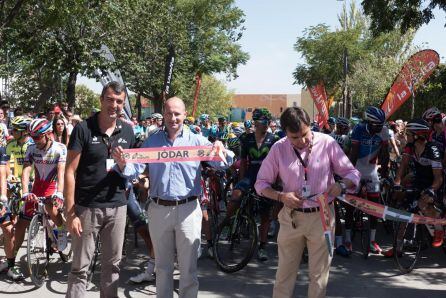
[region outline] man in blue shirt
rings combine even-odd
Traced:
[[[201,194],[201,167],[199,161],[152,163],[147,165],[141,164],[126,164],[121,147],[117,147],[112,154],[114,158],[124,176],[131,178],[137,173],[144,171],[148,172],[150,187],[150,196],[153,201],[148,210],[150,221],[149,228],[153,243],[156,257],[155,261],[157,297],[173,297],[173,283],[174,257],[176,251],[181,275],[180,279],[179,292],[180,297],[198,297],[197,261],[201,238],[202,213],[198,199]],[[161,147],[203,146],[213,145],[205,138],[184,128],[183,122],[187,115],[184,103],[180,98],[175,97],[166,101],[164,108],[165,129],[157,132],[152,135],[143,143],[142,147],[156,148]],[[225,149],[222,143],[217,141],[214,145],[226,155],[228,163],[232,163],[232,156]],[[223,166],[223,163],[209,162],[215,166]]]

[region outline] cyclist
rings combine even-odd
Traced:
[[[346,118],[342,117],[338,117],[336,120],[336,129],[329,135],[334,138],[347,155],[349,151],[350,150],[351,142],[349,134],[350,129],[349,126],[349,122]]]
[[[413,186],[417,189],[422,190],[420,198],[418,201],[418,206],[423,214],[430,217],[439,218],[441,213],[442,204],[439,192],[443,181],[442,174],[442,166],[440,152],[436,144],[428,140],[430,132],[429,124],[425,121],[421,119],[416,119],[409,122],[406,127],[406,131],[408,143],[404,150],[403,157],[394,182],[396,191],[401,190],[400,185],[409,186]],[[440,247],[443,243],[444,231],[442,226],[435,226],[434,237],[432,244],[433,247]],[[403,176],[408,168],[412,161],[415,168],[415,174],[403,180]],[[394,253],[392,248],[382,254],[387,257],[392,257]]]
[[[226,147],[227,140],[229,135],[232,131],[230,126],[227,124],[227,120],[226,117],[222,116],[218,117],[217,136],[217,140],[221,141]]]
[[[6,152],[9,162],[9,167],[6,168],[11,170],[11,174],[7,176],[13,176],[19,179],[21,179],[23,167],[23,163],[25,156],[26,151],[28,147],[33,143],[27,132],[28,127],[32,119],[21,116],[17,116],[11,120],[12,130],[12,135],[14,139],[9,142],[6,147]]]
[[[45,200],[45,209],[48,214],[57,227],[58,231],[57,247],[59,251],[63,251],[67,244],[67,237],[61,212],[58,211],[62,209],[64,200],[63,196],[64,174],[67,151],[66,146],[52,140],[52,123],[46,119],[34,119],[29,126],[28,131],[34,143],[27,148],[22,175],[23,199],[24,203],[16,225],[15,236],[14,251],[16,255],[24,239],[25,231],[34,215],[36,206],[35,201],[36,197],[46,197],[50,199]],[[35,179],[31,192],[29,192],[29,180],[32,167],[34,167]]]
[[[431,129],[430,135],[428,140],[434,143],[440,151],[441,157],[445,158],[444,154],[446,147],[446,130],[443,124],[442,119],[442,115],[439,109],[432,107],[424,112],[422,116],[423,120],[425,120],[429,125]],[[443,165],[446,165],[446,160],[443,160]]]
[[[230,202],[228,203],[227,218],[231,217],[239,206],[242,195],[254,187],[254,184],[263,159],[266,157],[272,146],[279,138],[274,134],[267,132],[269,122],[271,121],[271,114],[267,109],[262,108],[253,110],[253,117],[255,128],[255,133],[250,133],[240,139],[241,145],[241,160],[239,174],[239,181],[234,188]],[[258,259],[265,262],[268,258],[265,248],[267,241],[268,231],[270,223],[273,203],[261,200],[259,208],[261,219],[259,230],[260,243],[258,251]]]
[[[12,218],[12,213],[8,206],[7,192],[6,183],[6,179],[7,157],[5,147],[0,147],[0,179],[1,183],[0,206],[0,226],[2,230],[4,237],[4,248],[7,261],[0,264],[0,272],[3,272],[7,270],[7,276],[13,280],[18,280],[24,278],[20,271],[15,265],[14,248],[14,234],[13,230],[14,226]]]
[[[378,176],[377,160],[379,155],[379,162],[381,166],[381,173],[382,177],[387,177],[389,158],[389,141],[390,137],[387,127],[384,126],[385,118],[385,114],[383,110],[375,107],[368,107],[365,112],[365,122],[359,124],[354,127],[351,137],[352,145],[349,158],[361,174],[361,185],[365,184],[367,192],[367,199],[371,201],[378,202],[380,197],[380,182]],[[375,239],[376,234],[377,218],[370,216],[370,250],[374,253],[379,253],[382,251]],[[346,217],[346,247],[351,252],[351,230],[353,219],[353,208],[347,208]]]
[[[336,130],[329,135],[334,138],[342,149],[343,149],[344,153],[348,155],[350,149],[351,143],[349,133],[349,120],[343,117],[336,118]],[[343,242],[343,238],[342,227],[339,202],[336,202],[334,206],[336,214],[335,219],[336,228],[335,229],[335,242],[336,248],[335,253],[344,257],[348,257],[350,253],[347,249]],[[337,181],[341,180],[339,176],[335,176],[335,180]],[[346,208],[350,208],[347,205]]]
[[[199,119],[200,119],[201,124],[200,126],[202,135],[207,138],[209,137],[210,131],[212,126],[210,122],[209,115],[207,114],[202,114]]]

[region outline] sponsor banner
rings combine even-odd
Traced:
[[[324,126],[328,129],[328,123],[327,123],[329,115],[326,103],[327,101],[327,96],[326,92],[325,87],[322,81],[320,83],[315,86],[309,87],[308,86],[308,90],[315,104],[319,114],[319,119],[322,123],[322,126]],[[321,125],[321,123],[318,124]]]
[[[165,70],[163,88],[163,92],[165,97],[168,98],[169,93],[170,95],[170,90],[172,79],[175,61],[175,52],[174,47],[171,43],[169,46],[168,53],[165,64]]]
[[[423,50],[412,55],[404,65],[395,80],[381,106],[386,115],[386,119],[390,117],[395,111],[399,109],[404,102],[411,97],[416,90],[433,72],[439,63],[439,56],[437,52],[433,50]]]
[[[153,163],[176,162],[199,161],[226,161],[221,151],[217,151],[213,146],[185,146],[183,147],[170,147],[148,148],[128,149],[124,149],[124,158],[131,163]]]

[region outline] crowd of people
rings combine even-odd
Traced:
[[[52,249],[56,252],[64,249],[70,236],[73,254],[68,281],[67,297],[84,297],[86,292],[87,270],[94,253],[96,237],[101,237],[101,254],[106,261],[101,266],[101,297],[117,297],[119,275],[127,215],[135,230],[145,242],[149,261],[145,270],[129,280],[135,283],[156,280],[157,297],[172,297],[174,263],[178,263],[180,274],[180,297],[198,297],[197,259],[201,253],[202,231],[205,235],[207,256],[213,257],[213,242],[206,210],[209,203],[201,181],[202,163],[193,161],[140,164],[125,160],[124,149],[196,146],[211,146],[224,155],[225,161],[207,162],[205,166],[235,173],[238,178],[232,189],[225,216],[229,219],[240,206],[241,197],[251,190],[268,199],[260,202],[259,211],[260,221],[257,257],[261,263],[270,259],[266,249],[271,222],[277,219],[280,224],[277,240],[279,261],[273,293],[273,297],[292,297],[299,266],[304,248],[308,249],[310,282],[308,297],[325,297],[332,257],[327,250],[318,205],[312,198],[321,193],[328,193],[331,216],[329,227],[335,236],[335,254],[348,258],[353,250],[352,240],[353,208],[333,203],[335,198],[347,192],[359,194],[364,187],[366,199],[380,204],[381,180],[390,178],[390,164],[399,165],[392,179],[396,201],[404,200],[403,187],[413,186],[420,190],[419,196],[414,197],[424,215],[435,218],[443,217],[444,206],[444,167],[446,163],[446,116],[436,108],[429,108],[419,119],[387,121],[384,111],[376,107],[367,107],[363,118],[330,117],[324,127],[312,121],[303,108],[287,108],[276,120],[266,108],[255,108],[250,119],[242,123],[230,122],[223,116],[218,116],[214,124],[208,114],[202,114],[196,119],[188,115],[183,101],[176,97],[166,100],[162,114],[156,113],[141,121],[134,117],[127,119],[124,112],[125,90],[121,84],[112,81],[104,87],[100,97],[100,108],[83,121],[63,105],[58,105],[43,113],[25,113],[20,107],[11,112],[5,103],[0,110],[0,225],[3,232],[6,259],[0,265],[0,270],[13,280],[23,279],[24,275],[16,264],[16,257],[25,237],[25,232],[36,210],[36,201],[44,197],[45,209],[57,230],[57,243]],[[370,252],[392,257],[394,248],[384,251],[380,248],[376,217],[370,225]],[[21,201],[9,205],[8,184],[21,181]],[[443,244],[444,228],[436,225],[432,246],[439,247]],[[141,208],[139,200],[150,200],[148,215]],[[340,207],[345,209],[345,225],[341,223]]]

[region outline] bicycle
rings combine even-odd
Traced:
[[[58,251],[57,242],[57,232],[54,228],[54,225],[45,210],[44,205],[45,201],[52,197],[38,197],[35,201],[37,209],[33,216],[28,229],[27,252],[27,263],[30,276],[32,281],[38,288],[42,286],[45,279],[48,273],[48,267],[50,258],[53,253],[58,252],[61,259],[65,264],[72,257],[71,243],[71,238],[68,234],[67,239],[68,242],[66,248],[62,251]]]
[[[232,273],[243,269],[250,261],[257,247],[258,235],[257,225],[255,219],[256,218],[258,201],[265,199],[257,195],[254,190],[250,190],[241,197],[240,207],[232,217],[224,219],[217,232],[214,247],[213,245],[215,260],[218,266],[223,272]]]
[[[396,222],[393,243],[393,256],[395,264],[402,274],[406,274],[412,272],[421,257],[421,252],[429,247],[430,247],[431,238],[433,234],[434,228],[433,226],[426,224],[421,224],[402,222]],[[420,195],[420,191],[416,189],[407,188],[403,190],[406,195],[404,197],[404,201],[400,203],[398,207],[402,208],[409,213],[421,213],[419,208],[417,199]],[[443,249],[446,254],[446,244],[443,244]]]

